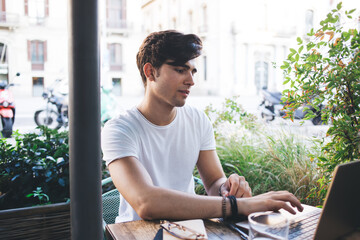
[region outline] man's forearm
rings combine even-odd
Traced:
[[[138,202],[137,206],[133,206],[135,210],[141,218],[150,220],[153,219],[188,219],[222,217],[222,198],[213,196],[205,196],[190,194],[158,187],[153,187],[152,192],[142,194]],[[227,198],[226,211],[226,215],[230,216],[230,204]]]

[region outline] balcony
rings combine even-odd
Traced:
[[[280,28],[275,29],[275,36],[278,37],[284,38],[288,38],[296,36],[297,31],[297,27],[295,26],[283,26]]]
[[[202,38],[204,39],[204,37],[205,39],[208,33],[208,25],[206,24],[202,24],[204,25],[200,25],[198,28],[198,35]]]
[[[46,21],[46,18],[44,17],[33,17],[29,16],[28,19],[29,24],[31,25],[44,26]]]
[[[129,31],[131,28],[131,26],[127,20],[123,19],[117,20],[119,19],[113,20],[115,19],[107,19],[106,25],[107,27],[107,32],[113,34],[117,34],[124,35],[129,32]]]
[[[19,14],[11,13],[9,13],[2,11],[0,13],[0,28],[14,29],[20,25]]]
[[[123,71],[124,69],[123,68],[123,64],[110,64],[109,69],[111,71]]]

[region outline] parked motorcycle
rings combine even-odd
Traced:
[[[55,89],[59,90],[59,86],[63,79],[57,79],[53,86],[49,87],[41,96],[46,100],[46,104],[45,108],[36,111],[34,115],[34,120],[37,126],[46,126],[52,129],[60,129],[62,126],[67,127],[68,125],[68,107],[67,100],[68,96],[67,92],[63,92],[55,91]]]
[[[277,117],[284,117],[287,113],[283,110],[284,104],[281,99],[283,93],[279,92],[271,92],[266,89],[263,89],[261,93],[262,93],[262,101],[260,105],[259,104],[259,108],[261,112],[261,117],[265,119],[267,120],[265,121],[272,121]],[[319,111],[312,107],[307,105],[298,109],[294,112],[294,118],[297,119],[304,119],[306,114],[304,107],[307,107],[317,116],[312,119],[311,120],[314,125],[317,125],[322,124],[321,115],[321,109],[323,108],[323,104],[319,106]]]
[[[11,136],[13,131],[13,127],[15,119],[15,109],[14,98],[12,93],[9,88],[15,85],[12,83],[9,84],[7,81],[0,81],[0,114],[1,118],[2,126],[3,127],[1,132],[3,137],[8,138],[12,137]],[[20,73],[17,73],[16,76],[20,76]]]
[[[68,113],[68,96],[67,92],[61,92],[54,91],[54,87],[52,87],[47,89],[47,91],[43,93],[43,97],[47,102],[46,107],[35,112],[34,119],[37,126],[46,126],[53,129],[58,129],[62,127],[62,126],[67,127],[69,122]],[[118,108],[115,98],[110,89],[107,89],[101,86],[101,123],[103,124],[110,119],[115,115]],[[55,83],[57,86],[63,80],[57,80]]]

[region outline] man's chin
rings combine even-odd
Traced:
[[[178,102],[174,105],[177,107],[183,107],[186,103],[186,101],[181,101],[183,102]]]

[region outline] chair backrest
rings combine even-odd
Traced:
[[[102,193],[103,213],[103,220],[104,220],[103,224],[111,224],[115,223],[115,219],[118,215],[119,206],[120,202],[119,193],[117,189],[114,189],[110,191],[103,194]]]
[[[115,223],[115,219],[118,215],[118,213],[120,201],[119,193],[117,189],[113,189],[109,191],[102,194],[103,214],[103,226],[104,230],[107,224],[111,224]],[[108,184],[112,181],[111,177],[102,180],[102,185]],[[202,180],[196,177],[194,177],[195,183],[203,186],[203,184]]]

